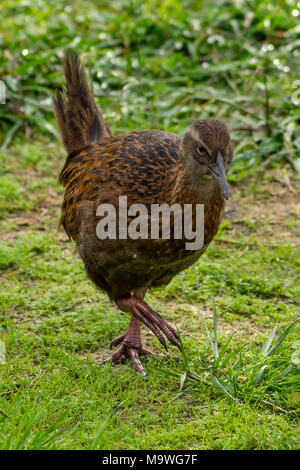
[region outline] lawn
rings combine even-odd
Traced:
[[[298,449],[300,444],[299,422],[300,400],[299,318],[300,292],[300,214],[299,191],[300,109],[293,96],[299,75],[299,12],[297,2],[237,2],[165,1],[59,2],[6,0],[0,4],[4,19],[0,33],[0,79],[6,84],[7,104],[0,104],[0,412],[0,449]],[[63,191],[56,181],[65,158],[53,116],[52,99],[56,87],[64,85],[60,59],[67,48],[74,48],[81,54],[91,78],[96,98],[113,133],[126,132],[135,128],[159,128],[183,134],[190,123],[199,118],[217,117],[228,124],[235,142],[236,156],[229,180],[231,195],[220,231],[206,253],[194,266],[176,276],[168,286],[151,291],[145,299],[180,331],[184,352],[179,363],[173,359],[179,353],[170,346],[167,358],[142,359],[149,375],[145,379],[135,373],[128,364],[99,366],[100,360],[109,356],[109,342],[127,327],[129,316],[121,313],[88,281],[74,244],[57,228]],[[161,345],[151,333],[143,329],[145,346],[162,355]]]

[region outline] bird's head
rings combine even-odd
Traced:
[[[230,167],[233,156],[233,143],[230,138],[228,130],[225,124],[218,120],[212,119],[195,122],[188,130],[183,137],[183,157],[185,166],[188,174],[195,185],[204,180],[217,183],[224,197],[228,200],[229,194],[226,174]]]

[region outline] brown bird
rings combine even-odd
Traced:
[[[204,252],[217,233],[228,194],[226,175],[230,167],[233,156],[233,144],[226,126],[216,119],[198,121],[191,125],[183,137],[159,130],[135,130],[127,134],[112,136],[96,104],[88,84],[83,66],[75,52],[67,52],[65,60],[66,87],[64,93],[58,91],[55,100],[55,114],[68,156],[59,178],[65,189],[60,223],[70,238],[74,239],[89,277],[100,289],[104,290],[120,310],[131,313],[131,320],[126,332],[112,341],[111,346],[120,345],[109,360],[116,364],[126,357],[130,358],[132,366],[142,375],[146,375],[139,356],[152,354],[142,346],[140,336],[140,321],[149,328],[167,350],[166,338],[180,349],[178,334],[157,312],[150,308],[144,300],[145,293],[149,288],[168,284],[176,274],[192,265]],[[159,235],[154,237],[150,229],[152,208],[160,204],[181,208],[192,207],[192,229],[194,234],[199,217],[196,208],[198,204],[204,204],[204,243],[196,249],[187,249],[187,243],[193,239],[184,232],[181,238],[175,235],[175,216],[170,217],[170,237],[162,237],[163,217],[159,210]],[[132,208],[126,223],[133,222],[135,204],[143,204],[148,213],[140,214],[140,235],[129,237],[124,231],[119,204],[121,200]],[[107,236],[100,236],[97,230],[99,221],[103,222],[108,213],[109,207],[115,208],[116,225]],[[182,218],[179,227],[183,231]]]

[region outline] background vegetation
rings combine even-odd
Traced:
[[[299,326],[295,321],[299,312],[299,191],[300,109],[295,100],[299,91],[300,21],[300,4],[295,1],[225,1],[207,2],[187,0],[83,1],[3,0],[0,7],[0,78],[6,85],[6,104],[0,104],[0,275],[0,338],[6,347],[6,361],[0,367],[0,448],[46,448],[155,449],[159,448],[250,449],[299,448],[299,435],[297,428],[300,398],[299,355]],[[235,141],[236,155],[230,178],[233,193],[226,218],[216,239],[207,253],[196,265],[179,275],[165,289],[157,289],[148,295],[148,301],[180,329],[184,348],[183,360],[179,363],[153,358],[144,361],[149,374],[145,380],[135,374],[128,365],[98,367],[97,362],[108,353],[107,345],[129,322],[87,280],[74,248],[57,228],[62,192],[56,181],[64,159],[53,116],[52,98],[56,88],[64,85],[61,63],[65,49],[74,48],[80,53],[89,73],[96,98],[113,133],[126,132],[135,128],[161,128],[182,134],[194,119],[216,117],[226,122]],[[148,347],[160,352],[160,345],[145,331],[144,338]]]

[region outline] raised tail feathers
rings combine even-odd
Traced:
[[[84,68],[77,54],[72,51],[68,51],[65,58],[64,71],[67,83],[63,94],[61,91],[57,91],[54,101],[56,119],[58,123],[64,144],[69,154],[82,147],[100,140],[111,135],[110,131],[106,126],[102,115],[97,107],[92,93],[88,83]]]

